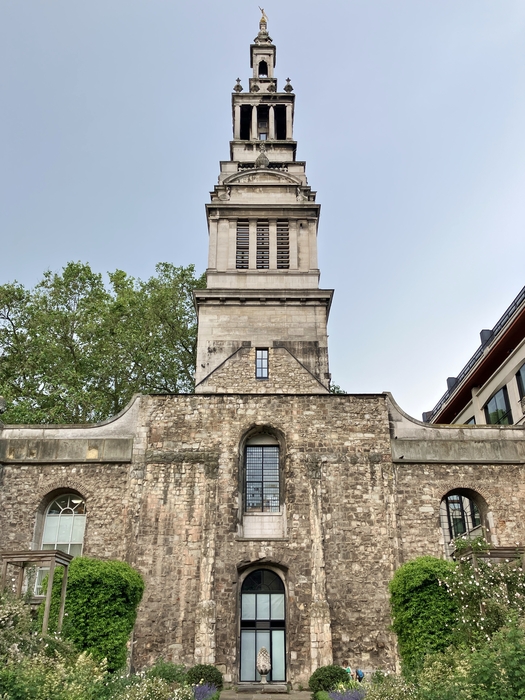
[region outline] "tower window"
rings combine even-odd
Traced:
[[[286,105],[276,105],[274,109],[275,119],[275,138],[278,140],[286,140]]]
[[[269,512],[278,513],[280,509],[279,470],[279,445],[264,446],[254,445],[247,445],[246,450],[246,512]]]
[[[259,62],[259,69],[258,73],[259,77],[268,77],[268,66],[265,60]]]
[[[240,140],[250,140],[250,130],[252,110],[252,105],[241,105],[240,118]]]
[[[269,375],[269,356],[268,349],[256,349],[256,379],[267,379]]]
[[[290,256],[289,243],[289,225],[287,220],[277,220],[277,229],[276,233],[277,237],[277,269],[289,269]]]
[[[269,114],[269,110],[268,106],[264,105],[259,105],[257,108],[257,131],[259,140],[267,140],[268,136]]]
[[[236,248],[236,269],[248,269],[249,265],[249,222],[246,220],[238,220],[237,223]]]
[[[269,222],[266,220],[257,220],[256,238],[257,242],[256,259],[256,265],[257,269],[269,269]]]

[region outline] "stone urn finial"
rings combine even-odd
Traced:
[[[265,647],[261,647],[261,648],[257,656],[256,667],[258,672],[261,676],[261,684],[267,684],[266,677],[271,669],[271,664],[270,655],[268,651]]]

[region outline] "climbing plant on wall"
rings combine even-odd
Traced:
[[[95,659],[107,659],[108,670],[114,671],[124,666],[126,661],[127,643],[135,622],[137,611],[144,589],[144,583],[140,574],[123,561],[104,561],[83,557],[74,558],[69,567],[63,636],[71,641],[79,651],[89,651]],[[58,614],[62,576],[62,570],[55,572],[52,595],[52,614],[51,623],[56,625]]]
[[[458,609],[456,600],[449,593],[442,581],[453,571],[456,564],[427,556],[407,562],[397,570],[390,584],[390,599],[393,622],[392,627],[397,636],[404,672],[409,675],[416,671],[421,665],[426,654],[447,649],[453,638]]]

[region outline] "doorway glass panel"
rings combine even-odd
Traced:
[[[272,668],[267,677],[267,682],[286,682],[285,615],[285,598],[283,582],[277,574],[268,570],[258,570],[249,575],[242,586],[241,599],[240,679],[241,682],[259,682],[261,678],[256,668],[257,656],[261,648],[265,647],[270,655]]]

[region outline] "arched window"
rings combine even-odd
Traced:
[[[256,669],[257,656],[261,648],[265,647],[270,654],[272,669],[267,678],[268,682],[286,682],[285,645],[285,587],[279,575],[269,569],[260,569],[249,574],[242,584],[241,597],[240,682],[260,681],[260,676]]]
[[[486,510],[486,505],[480,495],[469,489],[458,489],[449,493],[442,499],[440,507],[440,520],[448,555],[454,550],[454,539],[461,537],[472,539],[484,535],[482,510]]]
[[[259,69],[258,73],[259,77],[268,77],[268,66],[266,61],[263,60],[259,62]]]
[[[57,549],[77,557],[82,554],[86,517],[85,501],[79,494],[69,493],[57,497],[48,507],[45,515],[42,539],[42,550]]]
[[[38,547],[43,550],[49,550],[58,549],[74,556],[82,555],[86,520],[86,509],[85,500],[77,493],[65,493],[54,498],[46,509],[41,528],[41,535]],[[42,581],[47,573],[48,568],[40,568],[37,573],[35,588],[35,593],[40,596],[42,588]]]

